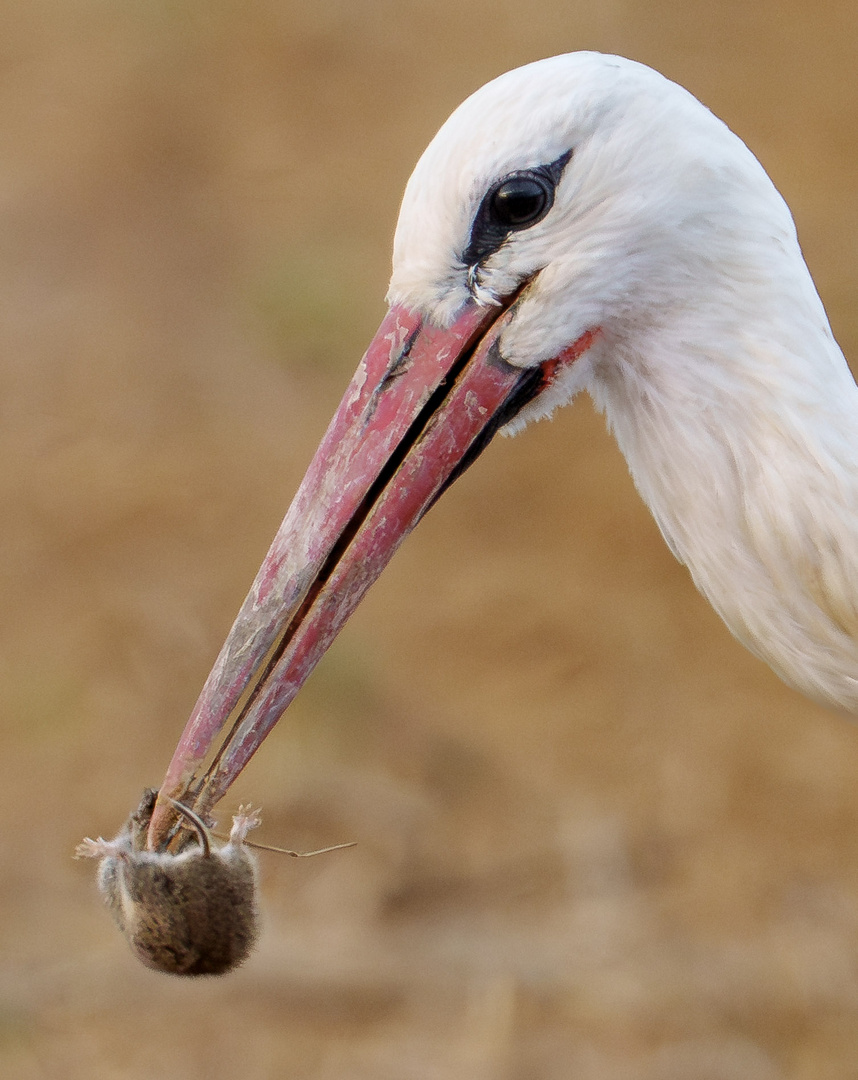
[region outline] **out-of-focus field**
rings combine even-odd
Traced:
[[[0,858],[0,1075],[9,1080],[232,1080],[853,1080],[858,1073],[858,727],[794,694],[733,641],[670,556],[631,486],[623,461],[586,399],[513,441],[499,440],[411,537],[222,809],[249,799],[266,811],[261,839],[301,849],[356,839],[359,847],[307,862],[262,855],[265,931],[258,951],[237,975],[188,983],[145,971],[130,955],[96,896],[92,865],[70,859],[81,836],[114,833],[147,784],[158,783],[201,684],[337,400],[381,316],[399,194],[420,151],[455,104],[495,73],[545,55],[584,47],[619,52],[654,65],[698,94],[753,146],[794,209],[805,250],[842,345],[858,357],[858,5],[848,2],[558,2],[193,0],[8,0],[0,5],[0,649],[3,783]]]

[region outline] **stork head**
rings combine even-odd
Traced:
[[[592,346],[572,364],[561,365],[513,420],[515,428],[565,402],[582,386],[590,386],[604,359],[615,369],[619,360],[646,354],[645,338],[668,323],[678,308],[698,313],[717,299],[730,305],[753,278],[766,279],[766,248],[796,242],[791,214],[759,163],[738,138],[691,94],[646,66],[619,57],[575,52],[510,71],[478,90],[451,115],[421,157],[406,187],[394,241],[393,273],[387,300],[434,324],[449,327],[468,304],[500,308],[519,295],[515,316],[499,335],[498,350],[508,364],[524,370],[550,361],[589,332],[600,331]]]
[[[736,136],[688,93],[645,66],[616,57],[584,53],[556,57],[510,72],[479,90],[453,113],[424,152],[407,186],[395,237],[389,310],[338,409],[194,709],[166,777],[150,834],[150,846],[160,847],[169,833],[172,797],[204,813],[219,799],[296,693],[343,623],[420,517],[501,428],[511,429],[549,411],[586,387],[602,405],[612,393],[619,407],[611,419],[628,455],[636,435],[623,427],[623,389],[646,383],[651,404],[660,392],[659,359],[680,369],[669,350],[648,348],[655,336],[683,338],[683,319],[692,311],[698,326],[715,325],[730,306],[752,307],[768,284],[767,260],[772,251],[797,248],[791,216],[760,165]],[[650,502],[675,550],[684,554],[652,492]],[[709,371],[698,356],[698,373]]]

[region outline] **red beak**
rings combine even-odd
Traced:
[[[364,355],[250,590],[186,726],[164,779],[150,828],[149,847],[158,849],[165,843],[176,815],[168,796],[205,815],[223,795],[283,713],[338,632],[403,540],[443,490],[467,467],[502,424],[550,381],[560,362],[572,361],[591,344],[594,334],[589,332],[552,362],[527,370],[510,366],[499,353],[498,340],[515,313],[521,294],[499,307],[482,307],[468,300],[451,326],[440,330],[402,307],[392,307]]]

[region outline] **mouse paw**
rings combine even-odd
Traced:
[[[74,859],[89,858],[100,858],[121,855],[127,850],[125,845],[114,840],[110,841],[105,840],[101,837],[94,839],[87,837],[75,848]]]
[[[233,817],[233,823],[229,839],[230,844],[238,845],[244,842],[248,832],[261,824],[260,810],[253,810],[250,805],[240,805],[238,814]]]

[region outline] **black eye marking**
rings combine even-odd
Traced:
[[[476,266],[500,248],[511,233],[528,228],[544,218],[553,205],[556,186],[572,154],[570,149],[552,163],[510,174],[493,185],[484,196],[475,216],[467,248],[463,255],[463,261],[468,267]]]

